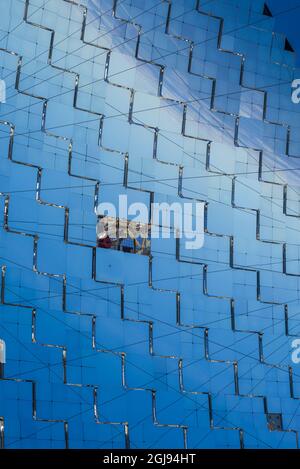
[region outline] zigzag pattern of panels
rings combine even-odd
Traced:
[[[263,0],[81,0],[0,0],[0,76],[6,83],[6,103],[0,103],[1,152],[0,157],[0,207],[2,218],[0,233],[1,274],[0,338],[6,342],[7,361],[0,385],[0,446],[13,448],[297,448],[300,425],[300,370],[290,360],[291,340],[299,335],[300,279],[299,240],[300,221],[299,184],[297,168],[300,155],[300,107],[291,102],[291,81],[299,76],[293,52],[285,50],[285,38],[274,32],[274,18],[263,15]],[[101,201],[116,202],[118,194],[126,194],[131,202],[183,202],[193,200],[205,202],[205,244],[200,250],[188,251],[179,239],[152,240],[150,257],[97,248],[95,206]],[[272,427],[272,414],[282,416],[282,425]]]

